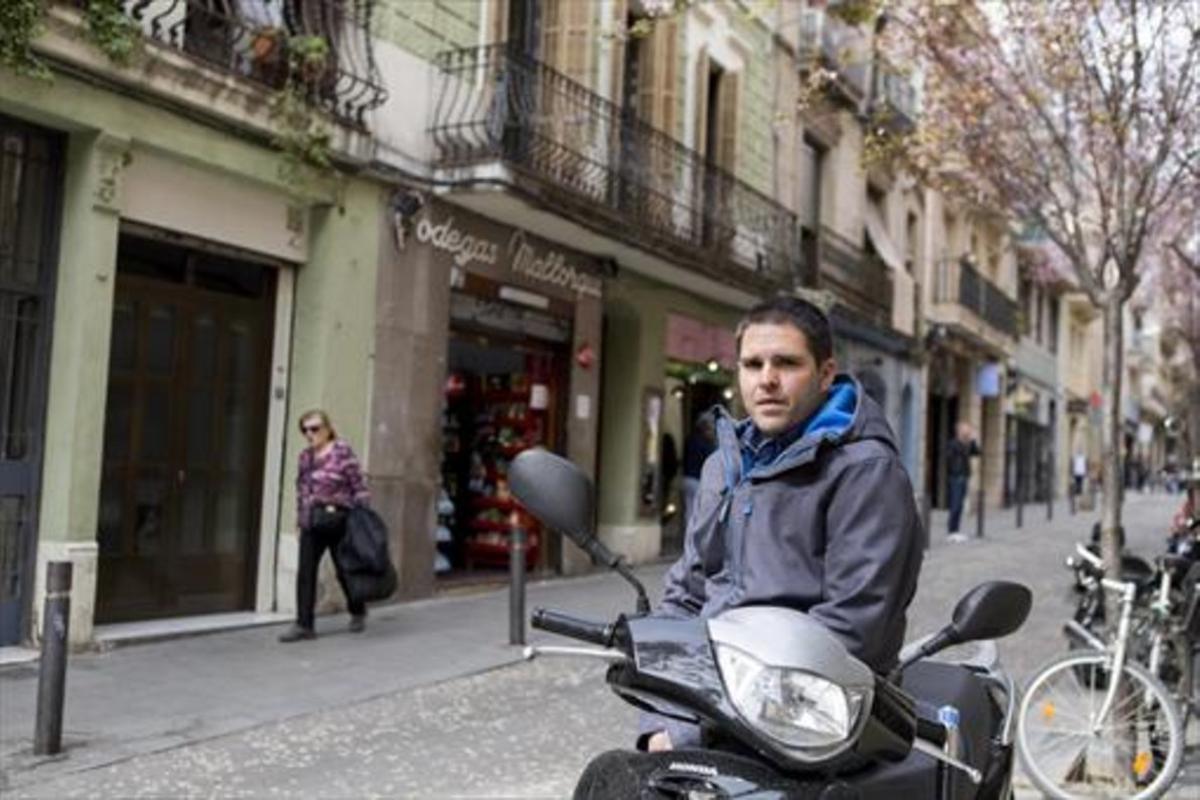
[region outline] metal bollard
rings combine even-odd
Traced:
[[[982,482],[983,480],[982,470],[981,468],[980,483],[980,487],[978,493],[978,500],[976,537],[982,539],[985,534],[985,515],[986,511],[985,504],[985,489]]]
[[[1053,520],[1054,491],[1052,483],[1046,487],[1047,507],[1047,521]]]
[[[1024,497],[1023,484],[1018,478],[1016,490],[1016,527],[1020,530],[1023,526],[1023,511]]]
[[[509,637],[511,645],[525,645],[525,553],[526,533],[523,527],[515,526],[510,529],[510,630]]]
[[[46,594],[44,607],[42,640],[33,751],[37,755],[52,755],[61,752],[63,708],[64,702],[72,568],[72,562],[54,561],[47,564]]]

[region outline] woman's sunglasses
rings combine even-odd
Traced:
[[[323,429],[324,425],[317,423],[319,424],[305,425],[301,426],[301,429],[304,434],[314,434],[319,432]]]

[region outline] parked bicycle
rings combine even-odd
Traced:
[[[1085,591],[1110,591],[1119,595],[1120,615],[1114,640],[1107,642],[1076,618],[1067,623],[1068,634],[1085,647],[1050,661],[1036,672],[1023,697],[1017,716],[1017,750],[1032,782],[1050,798],[1123,797],[1145,799],[1161,797],[1173,785],[1182,765],[1185,727],[1177,696],[1181,683],[1171,690],[1154,674],[1164,669],[1167,643],[1178,625],[1172,619],[1170,598],[1171,574],[1163,569],[1158,598],[1150,603],[1148,613],[1136,615],[1139,583],[1105,578],[1101,560],[1084,547],[1076,548],[1080,558],[1091,567],[1085,571]],[[1149,668],[1138,662],[1137,652],[1149,642]]]

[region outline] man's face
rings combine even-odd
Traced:
[[[835,361],[831,357],[819,366],[809,347],[806,335],[796,326],[785,323],[759,323],[749,325],[743,332],[740,346],[738,376],[742,400],[755,425],[766,436],[776,436],[810,416],[818,409],[831,385],[836,371]]]

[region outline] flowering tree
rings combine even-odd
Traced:
[[[1200,180],[1195,180],[1192,190],[1176,208],[1176,235],[1170,237],[1160,261],[1154,295],[1163,308],[1164,338],[1169,347],[1175,348],[1181,346],[1186,349],[1188,357],[1183,374],[1176,376],[1176,382],[1185,389],[1181,404],[1186,411],[1185,440],[1191,443],[1191,457],[1200,457]]]
[[[881,126],[870,135],[868,156],[907,170],[939,188],[989,208],[1000,207],[1042,231],[1071,265],[1079,286],[1102,312],[1104,322],[1103,411],[1104,502],[1102,521],[1104,558],[1113,569],[1119,557],[1116,532],[1120,522],[1120,407],[1123,347],[1122,308],[1139,284],[1147,255],[1160,256],[1175,208],[1196,187],[1195,174],[1200,162],[1200,3],[1185,0],[892,0],[875,4],[888,16],[878,45],[894,62],[918,69],[923,85],[922,120],[915,131],[897,134]]]

